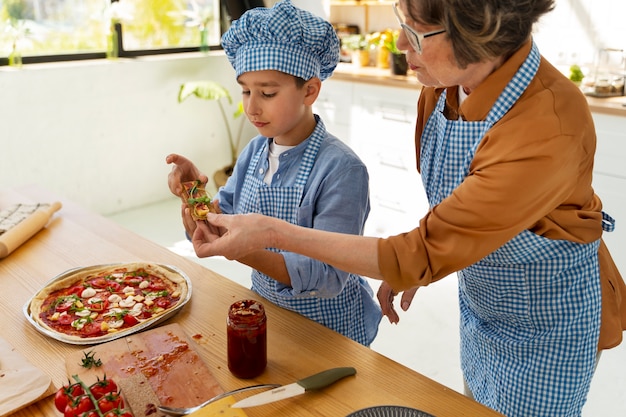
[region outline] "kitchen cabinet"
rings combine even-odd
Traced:
[[[321,116],[330,132],[334,134],[351,146],[367,166],[370,178],[370,198],[372,207],[365,229],[366,235],[383,237],[408,231],[416,227],[420,218],[426,213],[428,206],[420,177],[416,170],[414,135],[417,102],[419,91],[416,87],[406,88],[390,87],[331,80],[326,80],[315,106],[315,112]]]
[[[315,113],[320,116],[329,132],[344,142],[350,145],[350,127],[352,123],[352,99],[353,83],[336,81],[329,78],[323,82],[320,94],[317,99],[314,106]]]
[[[426,213],[428,206],[421,179],[416,169],[416,161],[414,137],[416,114],[416,105],[420,90],[387,87],[359,84],[354,91],[351,137],[351,145],[367,166],[370,174],[370,196],[372,208],[366,227],[367,234],[375,236],[387,236],[402,233],[417,227],[419,219]]]
[[[597,135],[597,145],[594,169],[593,188],[603,202],[603,210],[616,220],[615,232],[604,233],[603,237],[622,275],[626,276],[626,258],[621,255],[626,247],[626,193],[626,164],[626,136],[624,132],[626,125],[626,117],[601,114],[593,114]]]

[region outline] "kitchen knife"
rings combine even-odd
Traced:
[[[286,385],[248,397],[232,405],[231,408],[243,408],[261,405],[299,395],[311,390],[320,389],[330,385],[344,377],[356,374],[355,368],[351,367],[341,367],[339,368],[333,368],[316,374],[300,380],[296,382]]]

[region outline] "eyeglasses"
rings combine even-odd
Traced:
[[[422,54],[422,43],[423,39],[439,34],[446,32],[446,30],[442,29],[425,33],[420,33],[416,31],[412,28],[406,24],[401,12],[398,8],[398,2],[393,4],[393,9],[397,19],[406,36],[409,42],[412,47],[418,54]]]

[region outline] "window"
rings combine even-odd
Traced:
[[[135,56],[160,53],[182,52],[213,49],[219,48],[220,36],[220,0],[0,0],[0,65],[19,63],[20,56],[24,63],[101,58],[107,56]]]

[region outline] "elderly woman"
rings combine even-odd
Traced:
[[[601,202],[591,187],[596,138],[593,122],[584,97],[573,84],[541,56],[531,37],[532,24],[554,7],[554,0],[403,0],[393,6],[403,31],[397,45],[407,51],[407,61],[424,87],[419,98],[415,153],[431,208],[411,231],[384,239],[338,234],[302,228],[262,216],[211,216],[192,236],[197,253],[235,258],[258,247],[277,247],[311,256],[345,270],[383,280],[378,295],[385,314],[394,322],[399,320],[392,304],[397,291],[403,291],[402,308],[408,308],[416,289],[458,271],[462,369],[469,394],[482,403],[508,416],[580,416],[600,351],[620,344],[626,321],[626,288],[602,239],[602,233],[613,229],[615,221],[603,212]]]

